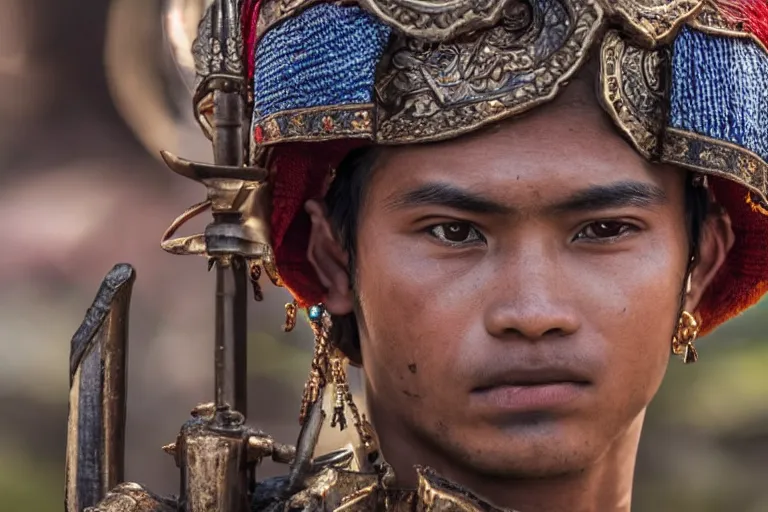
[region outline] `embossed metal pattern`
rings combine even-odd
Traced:
[[[660,136],[664,127],[667,85],[665,80],[670,61],[669,53],[665,50],[645,50],[634,45],[624,39],[618,31],[610,30],[604,37],[600,51],[599,92],[599,99],[620,130],[627,136],[638,151],[645,157],[656,161],[660,155]]]
[[[214,15],[215,11],[209,8],[201,22],[197,38],[193,42],[192,50],[197,78],[196,87],[200,85],[206,78],[212,75],[230,75],[234,78],[241,79],[244,70],[241,59],[243,47],[242,34],[236,12],[230,12],[224,11],[224,16],[220,18]],[[226,34],[222,38],[221,34]]]
[[[278,142],[310,140],[317,141],[344,138],[373,138],[373,104],[367,105],[351,105],[336,107],[320,107],[283,112],[267,117],[255,124],[254,133],[254,140],[260,144],[268,144]]]
[[[377,141],[383,143],[403,143],[444,139],[474,130],[484,125],[525,111],[554,98],[566,80],[574,74],[585,60],[602,20],[602,9],[595,0],[535,0],[531,5],[516,4],[517,8],[506,11],[499,25],[464,38],[436,45],[430,45],[407,37],[393,54],[389,68],[377,82],[378,110]]]
[[[738,145],[721,140],[674,128],[668,128],[665,132],[662,151],[662,161],[689,169],[729,179],[738,182],[753,192],[763,207],[768,206],[768,163],[754,153]]]
[[[163,498],[157,496],[149,492],[139,485],[134,483],[124,483],[119,485],[107,494],[104,500],[94,507],[86,508],[84,512],[174,512],[179,509],[175,500]]]
[[[631,34],[640,44],[649,48],[653,48],[661,44],[667,44],[674,38],[678,30],[687,20],[696,15],[703,6],[705,0],[602,0],[608,15],[619,22],[627,32]]]
[[[417,505],[416,510],[427,512],[517,512],[513,510],[503,510],[493,506],[464,488],[457,485],[441,477],[430,468],[417,468],[418,476]]]
[[[384,21],[410,37],[436,42],[449,40],[460,34],[493,26],[500,18],[504,9],[516,4],[519,0],[359,0],[360,5],[368,10]]]
[[[297,15],[300,11],[320,2],[324,0],[262,0],[257,25],[257,39],[259,39],[270,29],[277,24],[285,19]]]

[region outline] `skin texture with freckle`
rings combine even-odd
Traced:
[[[393,465],[403,486],[413,484],[413,464],[427,465],[501,506],[526,510],[610,511],[629,510],[632,475],[644,412],[662,381],[670,356],[670,341],[678,316],[689,257],[685,220],[683,171],[649,164],[619,136],[594,100],[589,80],[576,81],[552,104],[477,134],[442,143],[383,149],[368,182],[359,218],[354,293],[346,268],[347,259],[318,203],[307,206],[314,225],[309,255],[328,290],[327,306],[334,315],[356,312],[369,409],[386,460]],[[576,399],[562,406],[507,415],[478,399],[477,389],[490,376],[516,368],[566,367],[587,381]],[[693,286],[683,305],[691,312],[725,256],[728,234],[717,219],[707,222],[693,276]],[[591,187],[610,187],[620,183],[662,193],[656,199],[597,210],[553,208]],[[430,184],[463,191],[500,207],[496,212],[466,211],[439,204],[406,204],[407,193]]]

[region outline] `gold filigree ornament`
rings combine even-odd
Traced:
[[[676,355],[680,356],[685,364],[695,363],[699,359],[694,344],[701,328],[700,324],[693,315],[687,311],[683,311],[679,319],[676,331],[672,339],[672,352]]]
[[[517,512],[513,510],[503,510],[495,507],[476,496],[468,490],[440,477],[433,469],[417,467],[418,480],[417,505],[416,510],[420,512],[475,512],[479,511],[494,512]]]
[[[705,0],[602,0],[608,16],[622,25],[637,43],[647,48],[652,49],[671,42],[682,25],[697,14],[704,4]]]
[[[661,154],[661,136],[664,129],[666,96],[667,87],[665,81],[666,74],[669,64],[669,54],[667,50],[649,51],[634,45],[624,39],[618,31],[612,30],[606,33],[601,46],[599,80],[599,99],[605,109],[613,119],[619,129],[626,135],[637,150],[648,160],[658,160]]]
[[[512,2],[505,8],[497,25],[447,42],[431,44],[421,39],[404,36],[395,41],[388,68],[377,82],[377,141],[386,144],[420,142],[445,139],[469,132],[489,123],[521,113],[554,98],[565,83],[585,61],[603,19],[603,10],[596,0],[534,0],[529,3]]]
[[[667,128],[664,135],[661,162],[675,165],[699,172],[732,180],[749,189],[751,193],[751,201],[765,210],[768,205],[768,163],[758,155],[738,145],[695,133],[673,128]]]

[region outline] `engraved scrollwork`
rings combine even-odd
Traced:
[[[243,50],[243,42],[239,19],[232,5],[226,4],[227,8],[217,10],[215,4],[208,7],[199,25],[197,36],[192,45],[192,53],[195,64],[196,80],[196,88],[211,75],[224,74],[239,78],[243,75],[244,69],[241,57]]]
[[[429,468],[417,468],[418,480],[417,500],[418,504],[416,509],[420,511],[458,512],[473,512],[477,511],[496,512],[504,512],[500,509],[495,507],[476,496],[468,490],[440,476]],[[515,512],[513,509],[506,512]]]
[[[202,80],[210,74],[212,63],[212,50],[211,46],[213,41],[212,32],[212,13],[209,7],[205,13],[199,24],[197,36],[193,42],[192,49],[193,60],[195,64],[196,80],[196,88],[202,81]]]
[[[360,5],[408,36],[431,41],[445,41],[463,33],[492,26],[498,21],[506,4],[511,3],[507,0],[359,0]],[[513,4],[519,0],[511,0]]]
[[[371,139],[373,128],[373,106],[369,104],[354,104],[338,107],[316,107],[280,112],[264,118],[254,124],[254,140],[261,145],[265,145],[291,141],[309,140],[314,141],[329,140],[348,137],[355,138]]]
[[[638,43],[647,48],[654,48],[662,44],[668,44],[676,35],[679,28],[689,19],[696,15],[703,5],[705,0],[603,0],[607,15],[619,21]]]
[[[617,31],[611,30],[604,37],[600,54],[599,89],[599,100],[622,132],[626,134],[639,152],[648,159],[657,160],[660,155],[660,136],[664,127],[664,106],[666,102],[666,70],[669,65],[669,56],[666,50],[650,51],[639,48],[625,41]]]
[[[738,145],[683,130],[668,127],[664,135],[661,161],[689,169],[729,179],[746,186],[754,195],[754,200],[758,201],[762,206],[768,205],[768,163],[758,155]]]
[[[320,0],[262,0],[257,23],[257,37],[260,38],[267,30],[287,17],[294,16],[300,11],[314,4],[319,3]]]
[[[242,34],[240,30],[236,30],[234,33],[234,37],[228,37],[225,42],[226,49],[225,54],[224,69],[230,73],[239,76],[244,72],[244,69],[241,57],[243,50],[243,45]]]
[[[178,509],[178,505],[175,500],[159,497],[149,492],[139,485],[132,483],[124,483],[119,485],[108,493],[103,501],[93,507],[86,508],[84,512],[171,512]]]
[[[529,4],[515,3],[508,6],[500,23],[493,28],[441,44],[432,44],[419,39],[403,38],[393,53],[387,72],[379,79],[376,90],[379,102],[377,140],[384,143],[403,143],[444,139],[474,130],[485,124],[520,113],[554,98],[566,80],[572,76],[584,61],[602,20],[602,10],[595,0],[536,0]]]

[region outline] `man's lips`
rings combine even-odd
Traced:
[[[582,396],[590,386],[590,381],[577,373],[566,369],[539,369],[512,371],[496,376],[489,377],[488,381],[472,390],[472,401],[483,408],[507,412],[527,412],[552,410],[566,405]]]

